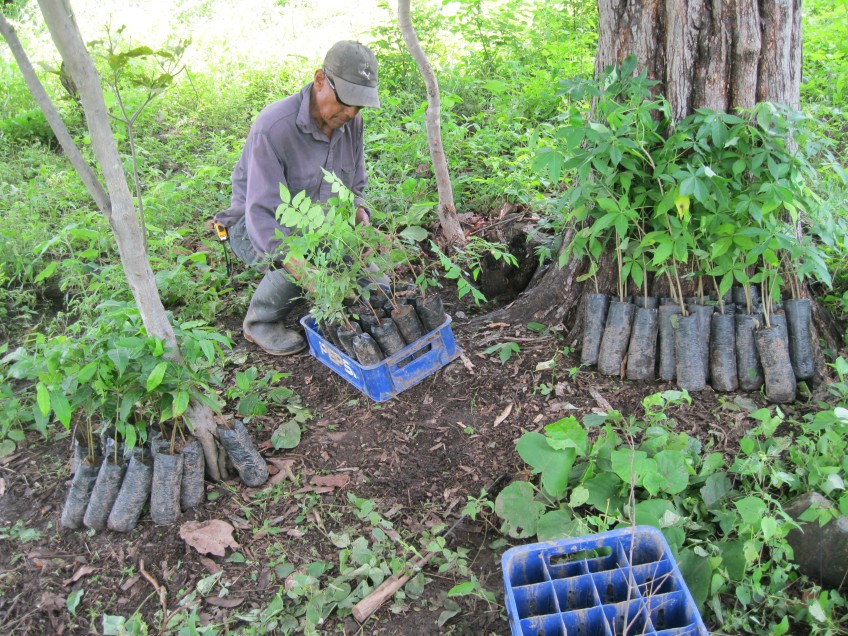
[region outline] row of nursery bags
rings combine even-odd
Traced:
[[[807,380],[813,377],[811,318],[811,303],[809,299],[788,300],[779,308],[765,314],[755,295],[751,313],[747,313],[747,304],[734,289],[734,295],[725,300],[740,300],[740,304],[729,302],[704,304],[700,299],[690,298],[685,300],[686,316],[680,303],[668,298],[625,297],[623,302],[604,294],[586,294],[581,363],[596,366],[601,374],[641,381],[659,380],[676,382],[679,388],[694,391],[703,390],[708,383],[717,391],[756,391],[764,387],[767,398],[773,402],[785,403],[795,400],[797,380]]]

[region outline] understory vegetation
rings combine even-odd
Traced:
[[[189,370],[185,376],[165,361],[162,343],[147,337],[136,314],[110,229],[66,159],[5,46],[0,53],[0,450],[1,458],[104,417],[128,426],[141,444],[149,428],[182,415],[191,396],[219,409],[226,397],[247,420],[274,405],[290,416],[272,440],[275,449],[296,447],[303,423],[313,416],[279,372],[261,370],[234,357],[227,327],[240,323],[258,274],[238,268],[232,275],[210,223],[213,214],[229,206],[230,176],[253,118],[266,104],[299,90],[313,76],[329,41],[353,36],[371,44],[379,60],[381,110],[364,110],[370,205],[380,216],[407,215],[423,227],[434,227],[437,196],[426,138],[424,85],[394,21],[395,3],[375,0],[356,12],[379,17],[366,25],[321,2],[281,0],[264,8],[269,21],[303,46],[280,59],[263,52],[264,31],[248,49],[250,23],[237,24],[220,1],[168,3],[166,29],[124,24],[80,1],[80,23],[103,76],[106,100],[116,118],[113,127],[131,183],[135,164],[150,257],[161,296],[178,329]],[[645,395],[643,413],[564,418],[522,436],[516,450],[534,477],[508,485],[497,497],[470,498],[464,512],[498,527],[497,549],[519,540],[552,540],[643,522],[663,529],[708,625],[727,634],[848,634],[848,602],[840,592],[823,588],[798,573],[785,537],[795,525],[781,507],[792,496],[813,490],[834,503],[814,519],[823,522],[848,513],[848,364],[838,351],[826,351],[832,381],[826,396],[795,420],[777,408],[753,410],[732,459],[714,451],[694,435],[675,431],[674,408],[692,399],[684,391]],[[549,236],[538,255],[551,257],[568,207],[589,188],[572,159],[586,151],[585,138],[567,138],[569,118],[586,112],[592,96],[572,89],[592,76],[597,35],[596,4],[587,0],[462,2],[413,3],[413,23],[438,76],[442,101],[442,132],[458,212],[492,223],[507,203],[526,211]],[[461,612],[454,598],[472,595],[503,614],[502,598],[476,581],[465,548],[448,549],[441,527],[401,537],[386,512],[350,492],[347,508],[325,510],[315,492],[294,496],[292,491],[275,485],[251,494],[244,514],[259,516],[283,497],[294,497],[305,532],[315,508],[345,530],[328,534],[339,560],[314,560],[304,567],[283,553],[268,555],[281,586],[266,609],[239,618],[244,633],[320,633],[331,615],[347,617],[355,603],[402,567],[408,555],[434,551],[440,572],[455,579],[439,626]],[[807,157],[828,157],[804,203],[821,203],[810,215],[822,240],[814,248],[830,287],[818,286],[819,297],[841,325],[848,319],[848,190],[841,167],[848,157],[848,41],[844,36],[848,6],[841,0],[811,0],[805,4],[802,105],[805,129],[820,147],[804,149]],[[92,160],[82,111],[32,2],[16,0],[3,8],[35,63],[42,81],[83,153]],[[213,574],[185,593],[178,611],[147,617],[110,608],[97,615],[104,633],[221,633],[237,625],[201,626],[194,602],[222,585]],[[396,600],[399,608],[424,596],[425,577],[418,572]],[[33,539],[29,528],[0,526],[0,539],[17,546]],[[520,346],[512,342],[489,347],[505,364]],[[457,271],[432,283],[456,287]],[[74,614],[82,597],[68,598],[67,610]],[[423,251],[437,262],[438,253],[423,241]],[[639,259],[627,271],[635,283]],[[235,386],[225,386],[226,373],[235,374]],[[468,274],[459,285],[474,285]]]

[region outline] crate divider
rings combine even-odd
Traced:
[[[521,636],[536,636],[543,634],[553,636],[567,636],[560,613],[551,615],[539,616],[521,620],[517,634]]]

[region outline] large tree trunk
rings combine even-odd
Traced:
[[[640,69],[646,69],[649,77],[660,82],[658,89],[670,101],[673,117],[678,121],[699,107],[728,111],[738,107],[750,108],[758,101],[773,101],[798,106],[801,65],[801,0],[599,0],[599,35],[595,72],[599,78],[608,66],[620,64],[630,53],[636,53]],[[569,263],[562,270],[553,265],[544,276],[510,305],[487,316],[486,320],[525,323],[532,320],[554,324],[564,319],[565,326],[572,327],[579,323],[577,310],[585,285],[576,281],[581,272],[579,264]],[[606,263],[599,275],[600,280],[616,281],[615,263]]]
[[[39,0],[39,5],[53,40],[78,88],[90,134],[92,149],[105,179],[108,200],[96,176],[83,159],[34,72],[11,26],[1,15],[0,30],[12,49],[28,86],[72,163],[100,209],[108,220],[115,236],[122,264],[147,333],[165,342],[171,350],[175,359],[180,359],[178,343],[159,296],[152,270],[144,248],[143,235],[136,216],[133,198],[127,183],[119,153],[113,136],[98,74],[84,44],[69,3],[65,0]],[[213,479],[221,479],[220,458],[214,436],[217,428],[211,410],[204,405],[191,404],[185,415],[203,445],[209,473]]]

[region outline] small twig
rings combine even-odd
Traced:
[[[167,589],[159,584],[153,576],[144,569],[144,559],[139,559],[139,573],[151,584],[158,595],[163,612],[163,615],[167,613]]]
[[[611,404],[600,393],[595,387],[589,386],[589,392],[590,394],[600,407],[606,411],[610,411],[614,410]]]

